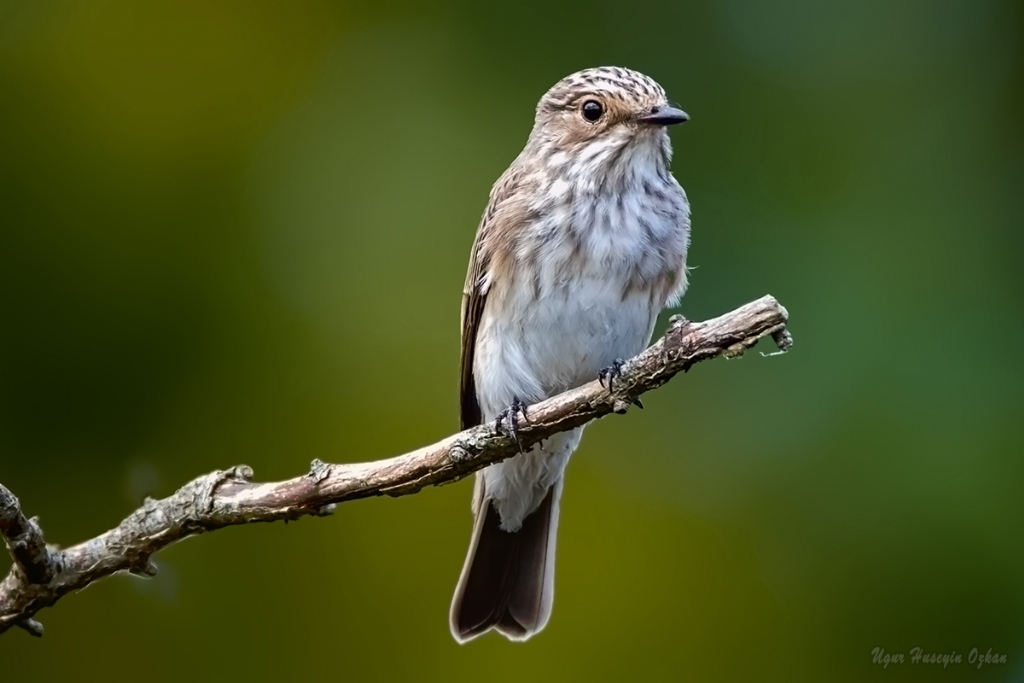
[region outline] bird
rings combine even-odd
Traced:
[[[677,304],[686,289],[690,218],[688,197],[670,170],[672,147],[666,128],[690,119],[651,77],[623,67],[596,67],[573,73],[554,84],[537,103],[534,124],[523,150],[494,185],[476,233],[462,297],[460,400],[462,429],[489,423],[515,437],[515,424],[528,405],[599,378],[611,385],[627,359],[648,345],[660,311]],[[450,632],[462,644],[493,629],[513,641],[524,641],[544,629],[552,613],[556,540],[566,465],[582,436],[582,427],[553,436],[512,457],[476,472],[472,503],[474,522],[471,540],[450,610]]]

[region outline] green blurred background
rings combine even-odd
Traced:
[[[447,610],[471,530],[468,481],[410,497],[345,503],[332,518],[225,530],[180,544],[157,556],[159,577],[108,579],[40,614],[48,633],[39,641],[16,629],[0,637],[0,679],[5,680],[568,680],[1024,680],[1024,312],[1024,51],[1024,10],[1016,2],[699,2],[337,3],[311,2],[3,2],[0,6],[0,478],[43,523],[49,540],[67,546],[115,525],[148,495],[163,496],[201,472],[245,462],[265,481],[300,474],[314,457],[340,462],[379,459],[437,440],[457,428],[458,303],[470,246],[490,186],[526,141],[536,100],[557,79],[584,66],[619,64],[650,73],[693,116],[674,131],[675,169],[693,204],[692,285],[680,311],[699,320],[771,292],[790,309],[796,346],[788,356],[704,364],[647,398],[647,410],[593,425],[570,468],[562,515],[556,608],[547,631],[523,646],[491,636],[459,648],[448,634]],[[1009,657],[1002,666],[873,666],[872,648],[905,653],[915,646],[940,652],[992,649]]]

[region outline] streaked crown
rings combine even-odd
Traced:
[[[538,104],[538,115],[568,110],[580,104],[579,99],[588,96],[598,96],[610,101],[614,101],[633,109],[642,109],[645,105],[651,107],[667,103],[665,90],[653,79],[636,71],[620,67],[598,67],[583,70],[567,76],[554,85],[543,97]]]

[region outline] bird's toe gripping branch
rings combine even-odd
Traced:
[[[515,397],[509,407],[499,413],[494,422],[494,430],[498,433],[503,433],[511,437],[516,444],[521,454],[524,450],[520,440],[517,423],[518,417],[521,415],[524,421],[528,422],[527,405],[519,397]]]

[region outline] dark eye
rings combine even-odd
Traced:
[[[583,105],[581,109],[582,115],[586,121],[593,123],[600,119],[604,112],[603,106],[597,100],[587,100]]]

